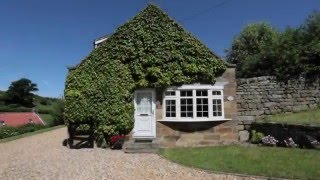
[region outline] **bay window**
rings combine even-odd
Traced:
[[[163,103],[164,107],[164,120],[185,121],[197,121],[224,120],[223,93],[223,86],[215,87],[217,86],[199,85],[186,85],[176,88],[169,88],[164,94],[164,99]]]

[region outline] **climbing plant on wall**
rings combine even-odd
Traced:
[[[133,126],[133,115],[134,111],[132,94],[135,89],[146,87],[166,87],[174,85],[188,84],[196,82],[214,83],[216,77],[222,73],[226,69],[226,64],[210,51],[208,48],[186,31],[155,5],[149,5],[148,7],[137,14],[134,18],[117,29],[100,47],[96,49],[76,67],[69,72],[66,83],[65,94],[66,101],[65,108],[65,116],[67,121],[83,121],[91,119],[96,123],[97,130],[110,135],[117,134],[122,134],[130,132]]]

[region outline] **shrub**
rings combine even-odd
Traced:
[[[0,139],[6,138],[8,137],[15,136],[20,134],[17,130],[17,128],[13,127],[1,127],[0,130]]]
[[[285,146],[288,147],[297,147],[298,146],[291,137],[289,138],[288,138],[283,141]]]
[[[52,110],[44,109],[38,109],[37,112],[39,114],[51,114],[54,112]]]
[[[32,124],[29,124],[25,125],[17,127],[12,127],[8,126],[2,127],[0,129],[0,139],[6,138],[22,134],[30,132],[33,132],[44,128],[46,127],[42,125]]]
[[[264,136],[264,134],[260,132],[256,132],[256,130],[252,130],[251,133],[251,141],[250,139],[251,143],[256,144],[260,143],[262,139]]]
[[[0,106],[0,112],[31,112],[32,110],[31,108],[19,107],[14,108],[6,106]]]
[[[274,146],[278,143],[278,139],[277,141],[273,136],[268,135],[264,137],[263,136],[262,140],[261,140],[263,145],[270,146]]]

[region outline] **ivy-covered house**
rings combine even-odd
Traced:
[[[95,48],[83,61],[69,71],[66,83],[65,95],[66,101],[65,116],[68,121],[85,121],[89,119],[94,121],[96,131],[109,136],[119,134],[129,134],[129,139],[126,143],[127,151],[132,151],[146,146],[139,146],[139,143],[150,143],[150,147],[158,146],[163,147],[190,146],[207,146],[238,141],[237,124],[237,119],[235,67],[226,63],[192,35],[185,30],[158,7],[154,5],[149,5],[132,19],[120,27],[111,35],[98,39],[94,44]]]

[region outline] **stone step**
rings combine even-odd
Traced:
[[[155,140],[134,140],[132,141],[126,142],[125,145],[124,151],[128,153],[157,153],[159,149],[159,143]]]
[[[133,143],[131,144],[127,144],[127,147],[134,148],[159,148],[159,144],[151,143]]]

